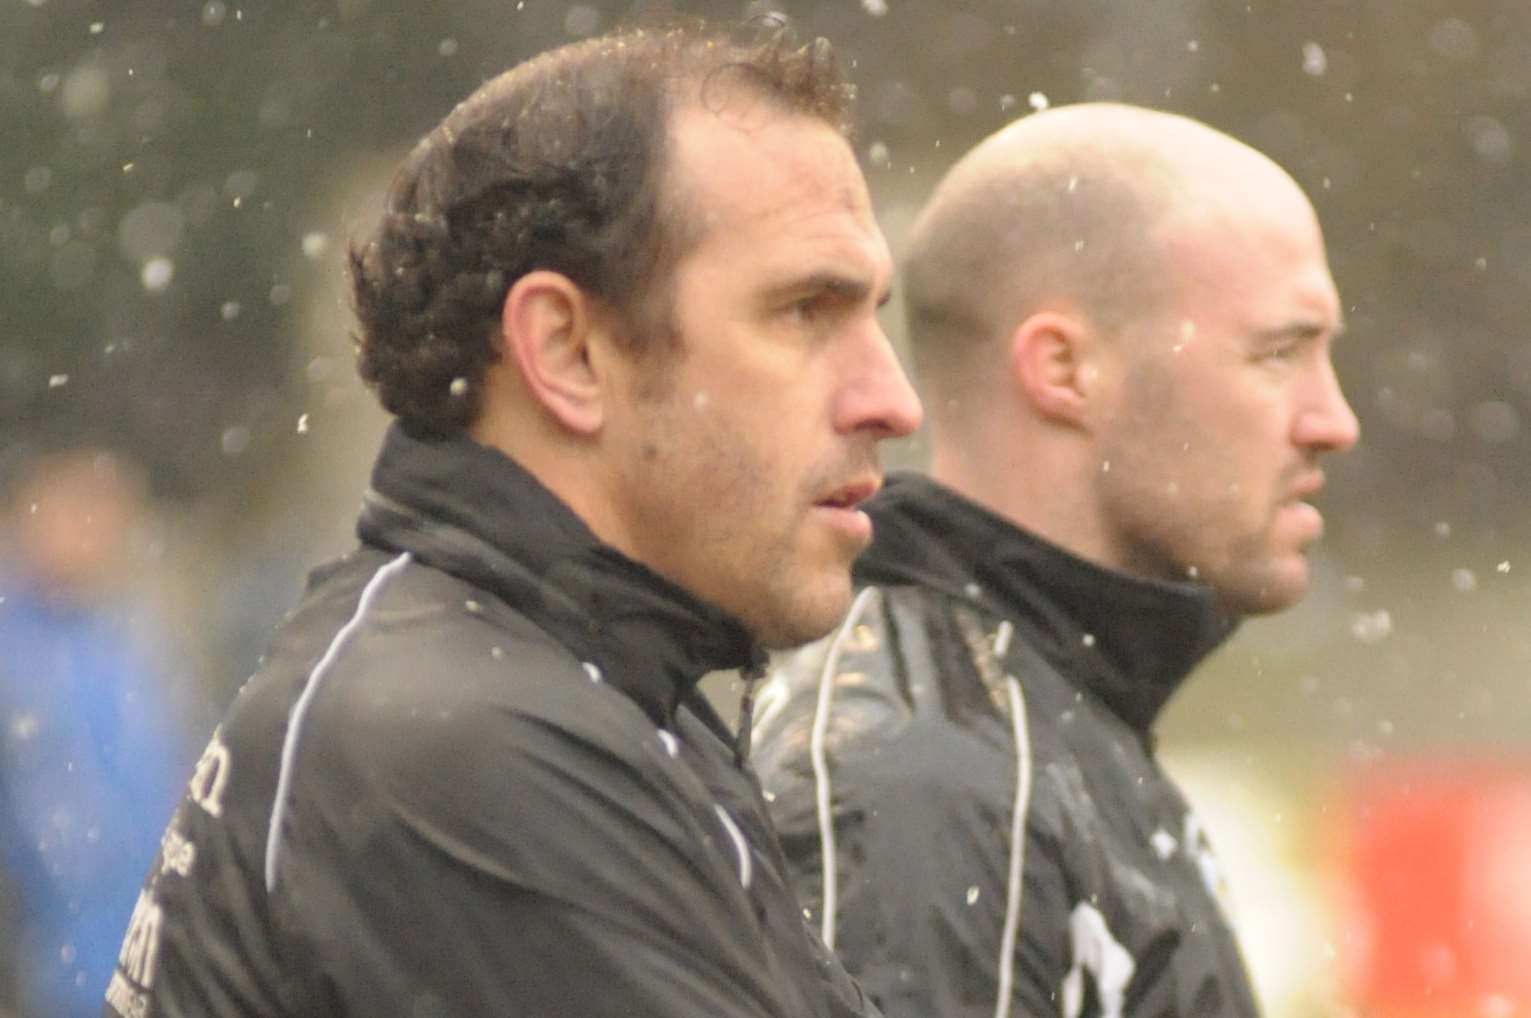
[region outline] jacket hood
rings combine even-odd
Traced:
[[[1019,527],[922,475],[902,473],[891,476],[882,493],[866,507],[875,527],[874,543],[856,566],[857,583],[883,585],[916,584],[940,590],[1013,622],[1018,632],[1060,674],[1101,701],[1133,729],[1145,735],[1163,707],[1192,669],[1235,630],[1238,620],[1220,611],[1214,592],[1206,585],[1139,578],[1097,566]]]
[[[764,656],[741,622],[600,541],[570,508],[508,456],[462,435],[435,438],[397,422],[388,430],[356,530],[363,542],[410,554],[420,561],[496,593],[585,662],[598,666],[604,680],[633,699],[658,725],[668,726],[678,706],[706,672],[758,665]]]

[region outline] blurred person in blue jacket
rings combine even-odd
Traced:
[[[127,586],[130,539],[144,503],[144,486],[129,465],[100,449],[78,448],[39,454],[17,473],[0,538],[0,861],[17,921],[6,922],[13,981],[3,996],[15,998],[22,1014],[59,1018],[96,1013],[141,881],[184,773],[177,726],[151,633],[158,619],[150,603]]]

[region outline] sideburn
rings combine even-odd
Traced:
[[[686,347],[682,336],[674,321],[673,298],[668,294],[640,301],[632,314],[626,315],[620,336],[623,350],[637,366],[635,396],[641,402],[655,402],[667,398],[673,390],[673,367],[686,356]],[[658,452],[646,446],[643,451],[644,459],[652,459]]]

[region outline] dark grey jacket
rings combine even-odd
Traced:
[[[748,664],[756,650],[739,624],[599,542],[569,510],[509,459],[463,438],[437,442],[394,428],[381,454],[359,528],[361,548],[313,576],[307,594],[214,736],[163,839],[124,945],[105,1013],[156,1018],[223,1016],[728,1016],[732,1018],[849,1018],[877,1014],[804,923],[753,775],[735,765],[728,732],[694,689],[705,671]]]
[[[832,947],[890,1018],[1090,1018],[1246,1018],[1256,1013],[1246,973],[1221,908],[1216,865],[1197,819],[1155,760],[1149,725],[1182,679],[1232,628],[1204,587],[1136,580],[1080,561],[924,478],[902,475],[871,505],[877,539],[858,567],[860,592],[841,630],[786,661],[761,693],[754,754],[798,888]]]

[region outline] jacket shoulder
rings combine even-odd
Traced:
[[[763,777],[804,772],[812,753],[841,750],[850,742],[894,734],[906,724],[912,712],[902,689],[906,681],[893,642],[895,635],[888,612],[891,596],[886,588],[868,587],[858,592],[845,619],[829,635],[778,657],[757,698],[752,759]]]
[[[913,795],[932,801],[961,802],[999,817],[1009,812],[1018,757],[1023,757],[1031,775],[1031,825],[1036,835],[1053,839],[1072,823],[1064,804],[1078,801],[1085,784],[1071,741],[1069,685],[1041,656],[1001,636],[1003,621],[947,594],[916,586],[881,586],[862,589],[843,623],[832,633],[779,659],[758,700],[754,760],[764,785],[775,795],[778,823],[790,823],[797,804],[812,809],[813,785],[826,770],[840,775],[836,793],[856,809],[875,809],[883,796]],[[1003,643],[1012,643],[1002,664],[994,650]]]

